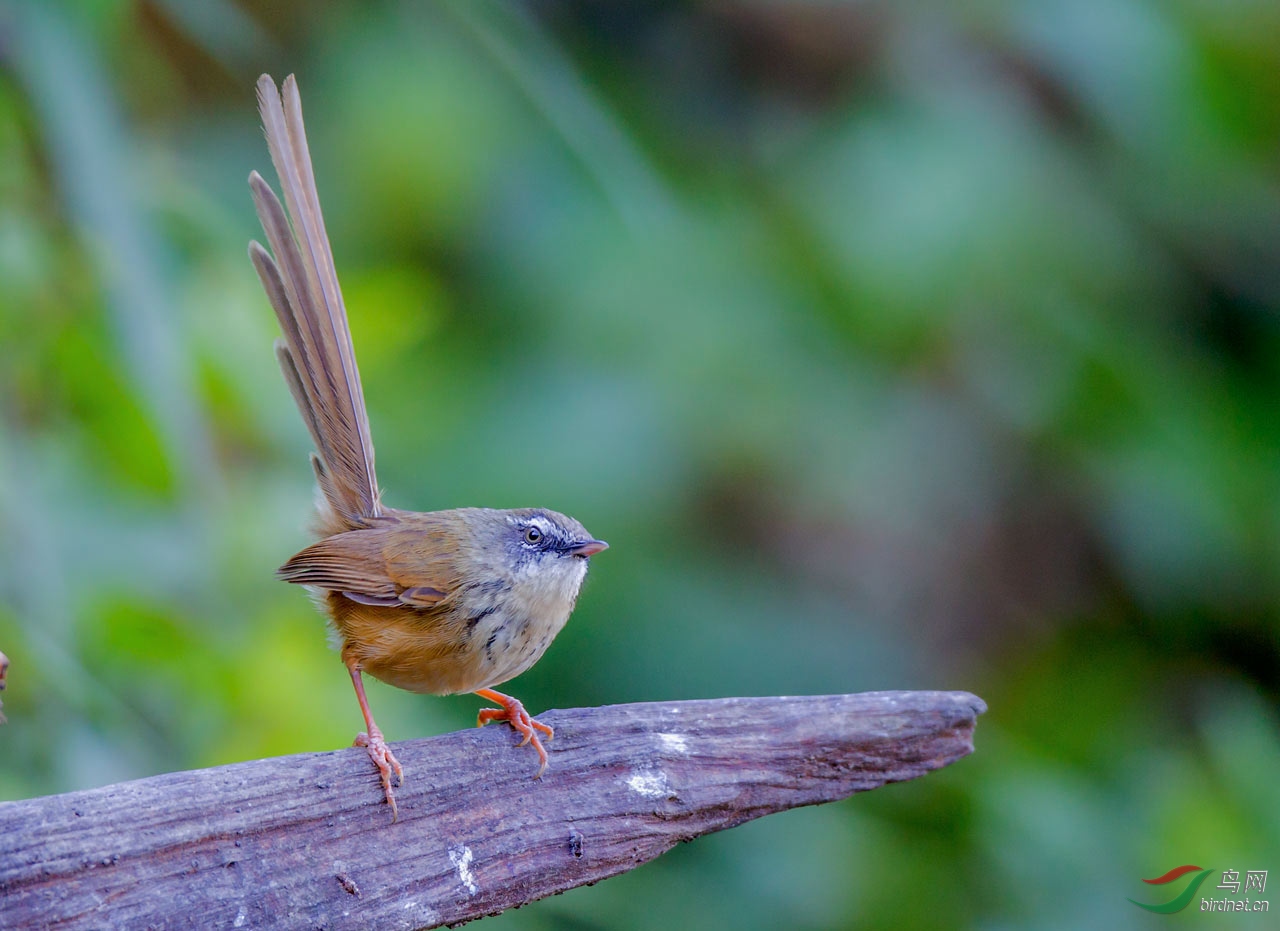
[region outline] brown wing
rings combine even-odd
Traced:
[[[249,179],[255,205],[275,259],[257,242],[250,243],[250,255],[285,335],[276,348],[280,365],[320,457],[316,475],[329,506],[345,527],[358,527],[382,513],[376,479],[372,441],[346,313],[323,220],[306,138],[298,89],[292,74],[283,83],[283,98],[270,76],[262,75],[257,86],[261,115],[271,156],[283,188],[288,214],[270,187],[255,171]]]
[[[373,606],[401,606],[430,607],[444,600],[458,585],[457,574],[449,554],[436,550],[436,557],[424,551],[425,535],[419,530],[396,526],[348,531],[327,537],[299,552],[277,571],[277,576],[285,581],[312,586],[341,593],[356,602]]]

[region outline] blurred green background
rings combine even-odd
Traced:
[[[486,921],[485,928],[704,928],[1258,926],[1274,918],[1148,915],[1125,901],[1170,898],[1139,881],[1180,864],[1280,872],[1280,633],[1280,6],[1272,0],[835,3],[343,2],[184,0],[0,3],[0,646],[13,660],[0,735],[0,799],[19,799],[192,767],[347,745],[361,722],[349,682],[303,592],[273,581],[271,570],[305,543],[311,492],[307,439],[270,352],[277,327],[244,252],[259,231],[244,179],[269,165],[252,97],[257,74],[297,72],[389,503],[414,508],[545,505],[571,513],[614,547],[596,561],[574,618],[539,665],[511,685],[533,710],[641,700],[919,688],[970,689],[988,700],[974,756],[925,779],[703,838],[625,876]],[[414,696],[373,683],[370,702],[393,741],[471,725],[478,700]]]

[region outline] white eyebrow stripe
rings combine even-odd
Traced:
[[[555,522],[539,515],[535,515],[525,519],[521,522],[526,526],[533,527],[539,530],[544,536],[555,537],[561,537],[563,533]]]

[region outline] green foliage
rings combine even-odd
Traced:
[[[574,619],[542,662],[511,686],[532,709],[648,699],[897,688],[969,688],[989,701],[973,758],[920,781],[705,838],[624,877],[492,920],[494,927],[1112,927],[1154,920],[1125,901],[1172,865],[1280,870],[1276,699],[1280,688],[1280,215],[1280,9],[1272,3],[1145,2],[925,5],[263,4],[166,0],[159,3],[0,4],[7,56],[0,78],[0,646],[13,661],[0,736],[0,799],[22,798],[178,769],[348,744],[360,721],[349,684],[304,593],[273,582],[271,570],[304,544],[310,498],[307,441],[270,353],[275,324],[243,252],[258,231],[243,179],[268,165],[251,90],[258,72],[297,73],[390,504],[409,507],[546,505],[575,515],[613,546],[594,565]],[[412,696],[373,684],[370,698],[393,741],[471,724],[476,700]]]

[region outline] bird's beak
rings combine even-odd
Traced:
[[[568,555],[578,556],[586,558],[596,554],[608,548],[608,543],[598,540],[588,540],[576,544],[567,550]]]

